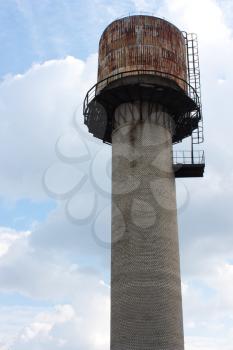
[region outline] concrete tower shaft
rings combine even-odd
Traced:
[[[111,294],[111,350],[183,350],[183,332],[178,240],[175,183],[174,175],[172,167],[172,140],[173,120],[163,107],[157,104],[136,101],[132,103],[124,103],[115,110],[115,128],[112,137],[112,243]]]

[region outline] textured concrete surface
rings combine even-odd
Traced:
[[[115,119],[112,140],[112,203],[112,256],[111,279],[111,350],[184,350],[179,256],[175,184],[174,175],[172,169],[172,119],[161,106],[147,103],[134,102],[120,105],[115,112]]]

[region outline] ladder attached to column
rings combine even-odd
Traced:
[[[189,84],[195,89],[199,98],[199,111],[200,119],[198,124],[198,128],[193,131],[192,136],[192,144],[198,144],[204,142],[203,125],[202,113],[201,98],[200,73],[199,62],[198,46],[197,35],[193,33],[189,33],[183,32],[184,37],[185,39],[187,52],[188,80]],[[193,97],[193,90],[189,88],[189,94],[192,99]],[[191,113],[197,113],[193,112]]]

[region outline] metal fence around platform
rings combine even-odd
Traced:
[[[205,163],[205,158],[204,151],[202,150],[196,150],[194,151],[173,151],[173,164],[198,164],[196,165]]]

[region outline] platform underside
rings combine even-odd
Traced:
[[[203,163],[201,164],[173,164],[173,166],[175,178],[181,178],[198,177],[202,177],[204,176],[204,172],[205,164]]]

